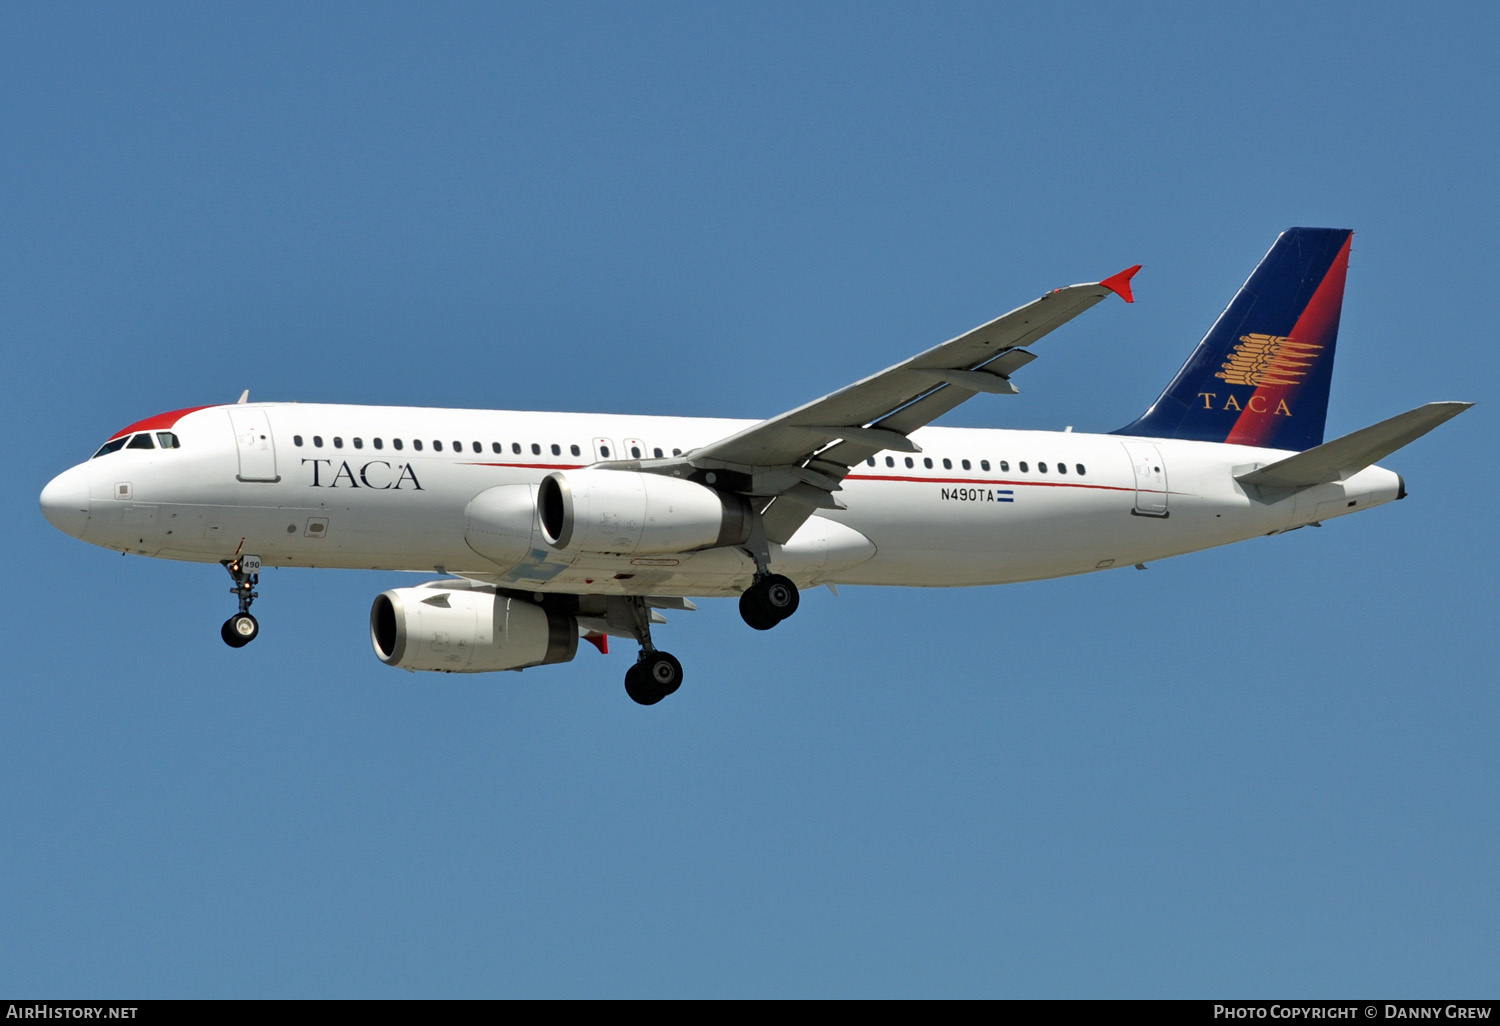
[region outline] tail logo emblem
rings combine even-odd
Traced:
[[[1299,341],[1288,337],[1254,333],[1241,336],[1238,343],[1215,376],[1231,384],[1258,386],[1263,384],[1284,386],[1300,384],[1323,346]]]

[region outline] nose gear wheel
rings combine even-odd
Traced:
[[[249,611],[251,605],[258,596],[256,589],[261,561],[258,556],[237,555],[233,560],[225,560],[223,564],[235,583],[231,591],[236,595],[239,605],[239,612],[225,621],[221,628],[221,638],[229,647],[238,648],[248,644],[258,636],[259,628],[258,621]]]

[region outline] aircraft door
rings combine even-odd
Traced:
[[[1156,445],[1148,442],[1121,442],[1130,457],[1134,476],[1136,492],[1135,505],[1131,512],[1136,515],[1166,518],[1169,514],[1167,481],[1164,462]]]
[[[277,470],[274,443],[266,409],[231,406],[228,411],[236,440],[239,462],[239,472],[236,478],[243,482],[275,482],[280,480]]]

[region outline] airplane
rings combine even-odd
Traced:
[[[570,662],[584,639],[606,653],[610,636],[636,641],[640,655],[624,676],[628,697],[649,706],[678,690],[684,674],[678,660],[652,643],[663,610],[694,610],[691,597],[738,597],[741,616],[752,629],[770,630],[797,611],[801,590],[827,584],[938,587],[996,585],[1125,567],[1321,522],[1407,496],[1402,477],[1374,463],[1473,405],[1436,401],[1325,443],[1323,435],[1352,231],[1293,227],[1282,233],[1153,404],[1136,421],[1107,434],[932,427],[930,423],[974,395],[1016,395],[1011,377],[1036,358],[1027,347],[1111,295],[1132,303],[1135,266],[1098,282],[1067,286],[829,395],[763,421],[261,402],[192,407],[148,417],[112,434],[91,458],[55,477],[39,496],[44,517],[68,535],[123,553],[224,565],[240,607],[220,628],[226,644],[241,648],[260,634],[250,610],[264,566],[360,568],[431,572],[441,579],[378,594],[369,613],[372,645],[382,663],[412,671],[486,672]]]

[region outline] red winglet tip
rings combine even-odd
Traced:
[[[1142,265],[1135,265],[1099,282],[1100,285],[1114,292],[1128,303],[1133,303],[1133,294],[1130,286],[1130,282],[1134,275],[1140,270]]]
[[[608,654],[608,635],[597,632],[589,632],[584,635],[583,639],[591,644],[599,650],[601,654]]]

